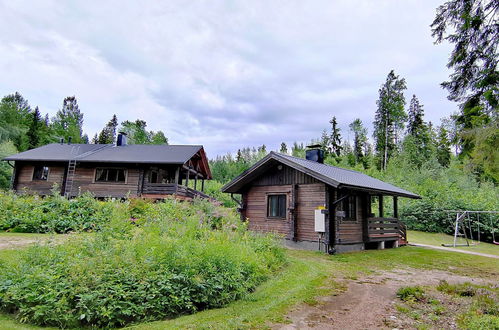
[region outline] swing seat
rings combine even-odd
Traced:
[[[495,241],[493,241],[493,244],[498,245],[499,245],[499,242]]]

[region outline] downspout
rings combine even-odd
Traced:
[[[15,165],[13,165],[9,162],[11,161],[7,161],[7,164],[12,167],[13,171],[10,182],[10,189],[13,190],[14,190],[15,187],[16,177],[17,176],[16,169]]]

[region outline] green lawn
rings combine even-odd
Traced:
[[[293,250],[288,250],[289,264],[282,270],[244,299],[230,304],[223,308],[205,311],[168,320],[135,325],[129,328],[138,329],[212,328],[217,329],[263,328],[275,322],[285,322],[285,316],[292,306],[302,302],[314,303],[314,297],[341,291],[344,285],[344,279],[355,279],[371,273],[396,269],[437,269],[465,275],[494,279],[499,278],[499,260],[489,258],[414,247],[404,247],[396,249],[375,250],[331,256],[316,252]],[[31,329],[36,328],[22,325],[9,316],[0,314],[0,329]],[[7,258],[15,258],[15,250],[0,251],[0,260]]]
[[[438,246],[442,246],[442,244],[453,244],[453,236],[440,233],[431,233],[416,231],[409,231],[407,232],[409,243],[417,243]],[[477,252],[495,255],[499,255],[499,245],[496,245],[482,242],[474,241],[475,245],[463,247],[456,247],[456,248],[464,250]],[[458,237],[458,244],[465,244],[466,242],[465,238]]]

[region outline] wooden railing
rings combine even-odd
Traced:
[[[395,218],[381,218],[376,217],[367,219],[368,225],[368,235],[369,241],[378,241],[385,240],[388,238],[396,238],[400,237],[400,228],[401,228],[399,220]]]
[[[171,195],[175,194],[181,196],[191,198],[197,197],[204,198],[212,198],[204,193],[182,185],[178,185],[173,183],[161,184],[157,184],[145,183],[142,190],[142,194],[161,195]]]

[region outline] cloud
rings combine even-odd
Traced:
[[[204,144],[210,157],[236,150],[241,147],[265,144],[272,149],[278,148],[280,142],[308,141],[319,136],[334,114],[347,137],[348,124],[358,116],[369,126],[373,119],[378,89],[392,68],[408,81],[407,100],[415,92],[425,106],[428,119],[435,122],[455,109],[456,105],[446,100],[446,95],[439,85],[448,75],[445,65],[449,51],[447,46],[433,46],[429,26],[440,1],[307,1],[283,1],[214,1],[124,2],[120,1],[92,2],[21,1],[0,3],[0,93],[4,95],[17,90],[45,112],[55,113],[66,95],[76,95],[85,114],[85,130],[92,135],[100,130],[115,112],[121,121],[141,118],[147,121],[149,129],[165,131],[171,142]]]

